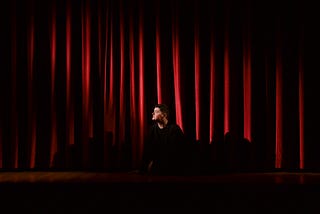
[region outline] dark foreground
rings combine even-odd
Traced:
[[[214,175],[160,176],[142,175],[131,173],[79,172],[0,172],[0,203],[3,213],[124,213],[232,213],[236,212],[247,213],[320,213],[320,173],[304,172],[276,172],[254,173],[227,173]]]

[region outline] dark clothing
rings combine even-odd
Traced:
[[[147,137],[146,141],[144,145],[144,151],[142,163],[142,172],[148,172],[148,166],[152,160],[153,163],[149,173],[156,174],[178,174],[183,173],[185,165],[184,166],[185,156],[185,139],[184,134],[181,129],[177,124],[166,124],[168,125],[161,130],[156,123],[151,128]]]

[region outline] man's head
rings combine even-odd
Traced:
[[[168,119],[169,115],[169,111],[168,107],[164,104],[158,104],[154,106],[154,110],[152,114],[153,115],[152,120],[162,122],[164,118]]]

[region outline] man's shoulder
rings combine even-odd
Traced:
[[[168,123],[168,127],[171,129],[177,130],[175,129],[181,130],[180,126],[178,124],[174,123],[170,123],[169,125]]]
[[[168,123],[168,126],[173,127],[179,127],[179,125],[175,123]]]

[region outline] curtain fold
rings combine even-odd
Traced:
[[[319,168],[313,138],[305,136],[312,131],[312,120],[307,112],[312,103],[309,81],[312,85],[310,70],[312,66],[306,65],[308,52],[305,40],[309,38],[307,12],[308,6],[289,2],[219,1],[165,1],[131,0],[127,1],[99,0],[64,1],[54,0],[46,1],[32,0],[24,2],[14,1],[3,3],[1,18],[2,45],[1,76],[0,145],[0,167],[6,169],[51,169],[55,168],[82,169],[123,170],[137,168],[142,155],[145,136],[151,121],[152,107],[159,102],[167,103],[171,110],[171,119],[180,125],[194,149],[195,154],[192,158],[197,167],[236,169],[292,169]]]

